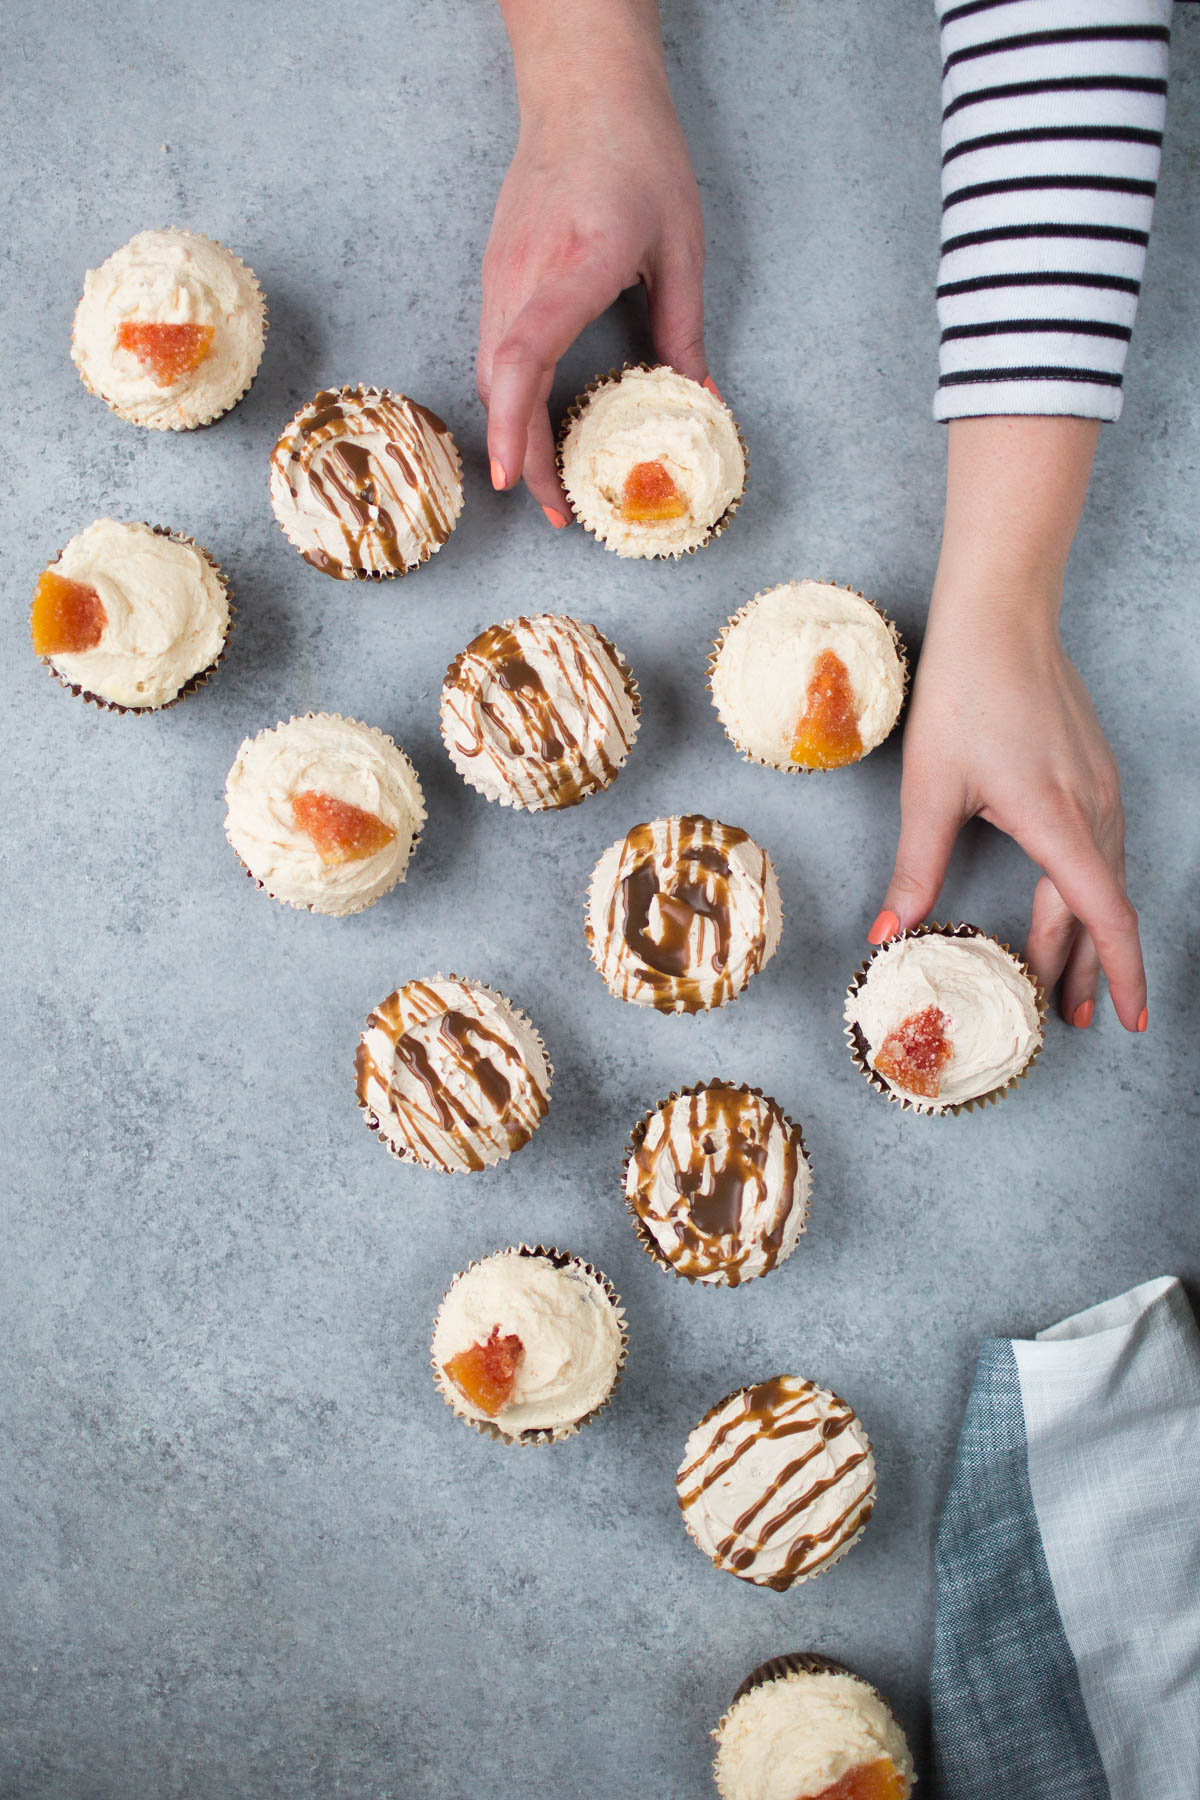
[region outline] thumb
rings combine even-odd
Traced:
[[[902,822],[896,857],[882,908],[868,935],[869,942],[880,945],[901,930],[910,928],[923,920],[934,907],[942,887],[962,817],[948,806],[944,796],[920,794],[907,798],[902,795]]]
[[[704,338],[703,261],[681,254],[663,259],[647,280],[650,328],[656,353],[662,361],[693,380],[703,383],[708,375]]]

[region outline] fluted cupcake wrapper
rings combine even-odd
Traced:
[[[653,1119],[677,1100],[698,1095],[715,1088],[733,1091],[762,1100],[776,1111],[787,1130],[792,1134],[808,1172],[809,1188],[800,1225],[800,1235],[806,1233],[811,1204],[812,1163],[801,1127],[792,1120],[776,1100],[757,1087],[715,1079],[675,1089],[643,1115],[631,1131],[622,1166],[622,1198],[640,1246],[657,1265],[677,1278],[709,1290],[745,1285],[770,1273],[795,1252],[796,1244],[769,1268],[739,1279],[738,1284],[731,1284],[723,1273],[708,1279],[680,1268],[665,1254],[628,1193],[628,1171]]]
[[[837,1660],[815,1652],[785,1653],[767,1660],[752,1671],[739,1686],[729,1706],[710,1735],[719,1743],[740,1701],[760,1687],[797,1676],[812,1675],[834,1675],[848,1677],[876,1698],[892,1717],[900,1736],[904,1737],[903,1729],[890,1703],[878,1689]],[[714,1781],[722,1800],[736,1800],[727,1787],[722,1786],[720,1775],[720,1757],[714,1759]]]
[[[608,1277],[584,1259],[556,1248],[522,1243],[507,1248],[522,1256],[546,1259],[560,1269],[571,1267],[582,1271],[602,1289],[614,1309],[621,1337],[621,1346],[612,1384],[602,1400],[578,1419],[556,1426],[531,1428],[518,1433],[506,1432],[492,1420],[477,1418],[464,1412],[455,1400],[456,1389],[446,1379],[440,1366],[431,1353],[431,1364],[438,1391],[455,1416],[482,1436],[510,1445],[528,1446],[560,1442],[575,1435],[609,1406],[623,1375],[628,1353],[627,1321],[620,1298]],[[454,1277],[435,1315],[434,1335],[449,1294],[458,1281],[485,1260],[481,1258],[472,1261]]]
[[[835,770],[796,763],[783,765],[755,755],[739,741],[719,712],[713,687],[713,678],[718,657],[731,630],[746,617],[759,599],[791,583],[778,583],[762,590],[730,616],[714,641],[706,660],[707,679],[706,686],[725,735],[747,762],[785,774],[820,775],[836,772]],[[897,626],[881,605],[844,583],[822,580],[821,585],[835,588],[861,599],[877,613],[887,628],[900,662],[902,681],[902,692],[896,716],[886,736],[870,751],[866,751],[853,762],[839,767],[854,767],[886,742],[902,718],[910,687],[911,671],[907,650]]]
[[[1044,1044],[1045,1025],[1048,1013],[1048,997],[1043,987],[1024,961],[1005,943],[969,923],[923,924],[899,933],[877,949],[857,970],[847,990],[846,1011],[865,980],[871,965],[882,952],[903,939],[932,935],[962,938],[977,938],[997,945],[1029,981],[1034,991],[1039,1027],[1038,1040],[1022,1067],[996,1088],[965,1101],[944,1104],[919,1102],[896,1092],[869,1063],[869,1047],[859,1027],[847,1018],[844,1032],[854,1062],[873,1088],[891,1102],[922,1116],[942,1116],[968,1113],[992,1105],[1011,1092],[1024,1080],[1039,1058]]]
[[[625,363],[593,378],[569,405],[559,429],[556,442],[556,464],[559,477],[576,521],[607,549],[613,548],[581,518],[566,487],[563,465],[564,446],[571,424],[581,418],[594,394],[607,385],[619,381],[624,374],[636,370],[648,372],[663,365],[642,360]],[[741,429],[728,407],[742,453],[743,475],[741,490],[730,502],[723,513],[707,530],[703,538],[686,549],[652,552],[642,557],[628,560],[678,560],[684,555],[693,555],[723,534],[739,509],[748,484],[749,472],[748,450]]]

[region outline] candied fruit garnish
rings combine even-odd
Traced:
[[[909,1092],[932,1100],[938,1097],[942,1070],[952,1054],[952,1046],[948,1035],[949,1019],[938,1007],[930,1006],[907,1018],[887,1035],[874,1061],[875,1068],[889,1080]]]
[[[312,841],[323,863],[331,865],[360,860],[376,853],[394,840],[397,833],[375,814],[327,794],[307,789],[293,796],[291,803],[295,823]]]
[[[68,579],[52,569],[48,569],[40,576],[35,592],[31,617],[33,649],[38,656],[85,651],[98,646],[107,622],[105,608],[96,591],[85,584]]]
[[[823,1789],[816,1795],[809,1796],[807,1800],[906,1800],[909,1787],[889,1756],[867,1764],[861,1764],[850,1770],[834,1784]]]
[[[682,517],[687,511],[687,504],[670,474],[661,461],[648,461],[633,465],[624,483],[621,512],[624,520],[640,524],[655,523]]]
[[[451,1357],[444,1365],[444,1372],[471,1404],[490,1417],[495,1417],[509,1400],[514,1385],[517,1367],[523,1351],[522,1340],[515,1334],[500,1336],[500,1327],[496,1324],[488,1338]]]
[[[833,651],[826,649],[820,653],[807,692],[806,711],[796,725],[791,750],[791,761],[806,767],[824,769],[843,766],[858,759],[863,750],[852,688],[845,664]]]
[[[158,386],[167,387],[194,371],[210,353],[214,335],[213,325],[184,322],[174,323],[124,320],[118,328],[118,342],[121,348],[132,352],[143,366],[149,370]]]

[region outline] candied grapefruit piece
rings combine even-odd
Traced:
[[[85,584],[68,579],[52,569],[46,569],[40,577],[35,592],[31,617],[32,642],[35,654],[48,656],[90,650],[98,645],[107,622],[106,610],[96,591]]]
[[[791,750],[791,760],[806,767],[824,769],[843,766],[858,759],[863,751],[852,687],[846,665],[831,649],[820,652],[808,689],[805,712],[796,724]]]
[[[334,865],[363,859],[378,852],[395,839],[397,833],[375,814],[330,795],[307,789],[293,796],[291,804],[296,825],[309,836],[325,865]]]
[[[625,520],[635,523],[655,523],[680,517],[687,513],[687,504],[663,463],[659,461],[648,461],[634,465],[625,479],[620,513]]]
[[[928,1098],[938,1098],[942,1070],[952,1054],[952,1045],[948,1036],[949,1018],[938,1007],[930,1006],[909,1017],[887,1034],[874,1062],[875,1068],[888,1079],[910,1092]]]
[[[444,1371],[470,1404],[494,1418],[509,1400],[515,1380],[516,1370],[524,1348],[520,1337],[515,1334],[500,1336],[500,1327],[496,1324],[488,1338],[451,1357],[444,1365]]]
[[[907,1784],[889,1756],[867,1764],[862,1764],[850,1770],[834,1784],[809,1797],[808,1800],[905,1800],[908,1792]]]
[[[197,368],[210,353],[214,335],[213,325],[184,322],[175,323],[134,320],[123,320],[118,328],[117,339],[121,348],[132,352],[143,366],[149,370],[158,386],[168,387]]]

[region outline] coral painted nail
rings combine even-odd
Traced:
[[[1148,1024],[1148,1009],[1144,1007],[1141,1012],[1137,1021],[1136,1029],[1139,1033],[1143,1033],[1147,1030]]]
[[[1082,1003],[1076,1008],[1072,1018],[1073,1026],[1079,1029],[1087,1029],[1092,1023],[1094,1012],[1094,1002],[1089,1000]]]
[[[490,471],[493,487],[498,491],[506,489],[508,485],[507,475],[501,463],[493,457],[490,462]]]
[[[868,942],[874,946],[879,946],[891,939],[900,929],[899,916],[889,909],[884,909],[878,915],[868,935]]]
[[[563,514],[548,506],[543,506],[543,511],[547,519],[556,530],[560,530],[566,527],[568,520]]]
[[[716,385],[711,376],[706,376],[702,385],[714,395],[723,405],[723,400],[719,390]]]

